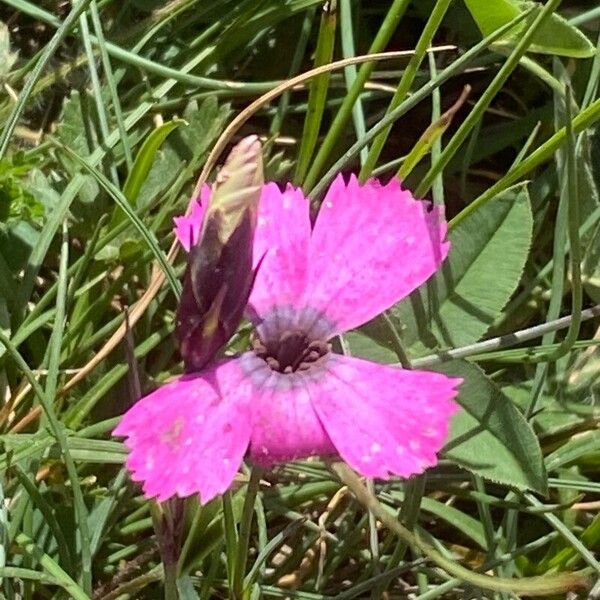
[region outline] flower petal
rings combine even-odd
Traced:
[[[188,253],[192,246],[198,243],[204,215],[207,206],[210,200],[211,190],[210,186],[206,184],[202,186],[198,199],[192,200],[190,216],[181,216],[173,218],[175,226],[174,231],[176,237]]]
[[[259,267],[249,303],[252,311],[259,316],[264,314],[275,305],[284,305],[297,306],[304,295],[306,287],[308,264],[308,252],[310,232],[309,203],[301,191],[289,185],[283,192],[273,183],[266,183],[263,188],[259,205],[258,218],[254,244],[254,264]]]
[[[431,372],[406,370],[333,354],[328,363],[328,376],[321,381],[319,393],[312,396],[312,403],[325,429],[343,460],[364,476],[387,479],[391,474],[407,477],[438,463],[436,453],[440,450],[447,436],[450,418],[459,408],[453,400],[457,393],[455,388],[462,380]]]
[[[130,451],[126,462],[134,480],[142,482],[145,495],[163,501],[174,495],[183,497],[199,492],[202,503],[206,503],[229,487],[248,447],[250,435],[250,410],[251,386],[246,380],[237,360],[223,362],[206,370],[202,374],[185,376],[161,387],[135,404],[123,417],[112,435],[127,436],[126,445]]]
[[[444,241],[447,227],[443,217],[443,209],[415,200],[409,191],[402,189],[398,179],[393,179],[386,185],[381,185],[375,180],[370,180],[361,186],[353,175],[347,185],[339,175],[331,186],[321,206],[315,225],[310,247],[310,271],[306,303],[324,314],[337,325],[333,335],[359,326],[391,306],[414,290],[434,273],[448,253],[449,243]]]
[[[271,370],[264,361],[250,352],[240,358],[255,387],[261,390],[252,404],[252,420],[253,424],[250,445],[250,455],[255,463],[266,466],[276,463],[305,458],[316,455],[334,454],[335,450],[312,405],[311,398],[312,391],[318,388],[318,377],[303,373],[282,374]]]

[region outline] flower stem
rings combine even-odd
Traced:
[[[181,550],[181,537],[183,525],[184,501],[179,498],[174,498],[161,504],[152,501],[150,508],[164,571],[164,594],[165,600],[178,600],[179,596],[177,588],[179,554]]]
[[[482,589],[534,596],[545,596],[573,590],[587,586],[588,580],[580,573],[563,573],[533,577],[526,577],[518,579],[496,577],[474,572],[447,558],[402,525],[377,499],[363,484],[357,474],[352,471],[348,466],[342,463],[337,463],[332,465],[333,470],[341,480],[353,493],[361,504],[373,512],[384,525],[411,546],[416,547],[446,572]]]
[[[251,528],[256,497],[258,492],[262,472],[261,468],[254,466],[251,471],[250,478],[248,484],[241,517],[237,547],[237,554],[234,566],[233,580],[232,583],[234,597],[238,600],[242,599],[244,595],[244,583]]]
[[[222,496],[223,514],[227,567],[227,577],[230,590],[233,590],[233,583],[234,579],[236,556],[236,550],[238,546],[238,535],[234,515],[231,491],[227,489]]]
[[[164,596],[165,600],[179,600],[179,597],[177,587],[177,564],[164,564]]]

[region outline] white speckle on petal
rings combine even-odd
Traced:
[[[380,452],[381,451],[381,447],[379,443],[375,442],[371,445],[371,452],[374,454],[376,454]]]

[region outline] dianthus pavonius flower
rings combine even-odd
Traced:
[[[163,501],[171,497],[198,494],[203,504],[228,489],[245,456],[262,466],[315,456],[338,456],[359,473],[370,478],[408,477],[434,465],[448,433],[450,417],[459,408],[453,400],[460,381],[435,372],[401,369],[331,352],[331,338],[364,324],[412,292],[438,269],[449,251],[443,209],[415,199],[394,177],[386,186],[373,179],[361,185],[354,176],[346,183],[341,175],[332,182],[312,225],[309,201],[301,190],[288,185],[282,191],[274,182],[260,185],[252,254],[255,274],[245,313],[254,327],[252,348],[239,355],[209,362],[188,360],[193,370],[140,399],[123,417],[113,434],[126,437],[127,465],[134,480],[141,482],[145,495]],[[208,228],[203,226],[212,192],[206,185],[188,217],[176,218],[176,236],[187,251],[193,250]],[[180,330],[187,357],[194,353],[193,340]],[[245,149],[256,152],[256,138],[244,139]]]

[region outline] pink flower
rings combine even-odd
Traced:
[[[189,252],[190,248],[198,242],[203,218],[205,209],[210,199],[210,186],[204,185],[201,189],[199,198],[192,203],[191,211],[189,216],[185,216],[175,217],[175,235],[187,252]]]
[[[228,488],[247,452],[255,463],[265,465],[317,455],[338,455],[361,475],[386,479],[391,475],[407,477],[434,465],[448,432],[450,417],[458,408],[453,400],[459,380],[431,372],[407,370],[331,353],[328,339],[365,323],[410,293],[433,274],[448,254],[449,243],[444,240],[447,228],[441,209],[417,200],[395,180],[384,186],[373,180],[361,186],[354,177],[346,185],[340,175],[331,185],[311,231],[309,203],[301,191],[289,186],[282,193],[274,183],[265,184],[261,197],[254,248],[255,264],[264,256],[249,301],[248,314],[257,329],[252,351],[213,364],[201,372],[180,377],[140,400],[125,415],[113,434],[127,437],[128,466],[148,497],[166,498],[197,493],[204,504]],[[176,234],[185,247],[196,242],[203,210],[198,205],[191,216],[177,220]],[[206,201],[210,190],[204,189],[201,201]]]

